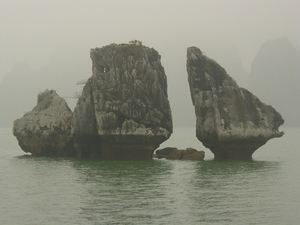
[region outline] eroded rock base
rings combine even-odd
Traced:
[[[196,121],[196,135],[203,145],[210,149],[214,154],[216,160],[251,160],[253,152],[272,138],[277,138],[283,136],[285,132],[279,131],[279,127],[284,123],[284,119],[273,107],[262,102],[258,98],[245,88],[241,88],[237,84],[218,63],[204,55],[197,47],[189,47],[187,53],[187,66],[188,78],[192,101],[195,107]]]
[[[209,148],[213,153],[214,155],[214,159],[217,160],[244,160],[248,161],[252,160],[252,156],[255,151],[260,147],[266,143],[265,141],[244,141],[240,140],[242,141],[227,142],[213,143],[205,143],[205,147]]]

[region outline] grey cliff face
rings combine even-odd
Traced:
[[[168,99],[167,90],[167,79],[163,68],[160,61],[160,56],[155,50],[144,46],[139,43],[133,43],[131,44],[113,44],[100,48],[91,49],[92,69],[93,73],[86,83],[74,111],[72,126],[72,132],[75,141],[77,154],[80,157],[84,156],[89,157],[97,157],[107,159],[125,158],[132,159],[150,159],[154,151],[161,143],[169,138],[172,132],[172,122],[171,111]]]
[[[58,96],[54,90],[46,90],[38,95],[38,99],[37,104],[32,111],[28,112],[21,118],[14,121],[13,128],[13,133],[16,137],[22,150],[36,156],[76,156],[75,152],[71,130],[72,113],[65,100]]]
[[[188,78],[193,105],[195,106],[196,122],[196,136],[202,143],[214,153],[216,159],[251,159],[253,152],[272,138],[281,137],[284,133],[278,130],[279,126],[285,122],[280,114],[272,107],[263,103],[255,96],[247,90],[239,87],[236,83],[219,64],[203,55],[199,48],[193,47],[187,48],[187,66]]]

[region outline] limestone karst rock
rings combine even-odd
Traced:
[[[169,138],[172,132],[172,122],[171,111],[168,99],[167,88],[167,79],[163,68],[160,61],[161,57],[156,50],[147,47],[138,42],[134,42],[130,44],[113,44],[99,48],[91,49],[92,69],[92,75],[85,84],[81,95],[74,110],[72,125],[72,132],[78,157],[92,157],[104,159],[151,159],[153,152],[161,143]]]
[[[187,66],[188,78],[193,105],[195,106],[196,122],[196,136],[202,143],[214,153],[215,159],[241,159],[250,160],[254,151],[266,143],[270,138],[281,137],[284,133],[278,130],[279,126],[285,122],[280,114],[272,107],[263,103],[255,96],[247,90],[239,87],[236,83],[219,64],[203,55],[199,48],[193,47],[187,48]]]
[[[71,129],[72,113],[65,100],[58,96],[54,90],[46,90],[38,95],[37,105],[31,111],[26,113],[23,117],[14,121],[13,128],[13,133],[16,137],[22,150],[36,156],[76,156],[73,140],[71,133]]]

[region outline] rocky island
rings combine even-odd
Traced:
[[[195,106],[196,122],[196,135],[203,145],[211,150],[214,154],[216,160],[251,160],[253,152],[266,143],[270,139],[282,136],[284,133],[278,130],[279,126],[285,122],[280,114],[271,106],[262,103],[259,99],[246,89],[239,87],[236,83],[219,64],[203,55],[199,48],[193,47],[187,48],[187,65],[188,79],[193,105]]]
[[[71,130],[72,112],[63,98],[62,98],[53,90],[46,90],[38,95],[37,104],[31,111],[26,113],[23,117],[14,121],[13,128],[13,133],[23,151],[30,153],[35,156],[75,156],[76,152],[73,146],[73,138],[71,134]]]
[[[171,111],[167,91],[167,79],[161,61],[161,57],[155,49],[144,46],[140,41],[133,41],[128,44],[112,44],[99,48],[91,49],[90,55],[92,60],[92,76],[87,80],[73,113],[69,108],[64,100],[57,95],[55,91],[46,91],[38,95],[37,105],[33,110],[14,122],[13,133],[18,139],[20,147],[26,152],[30,152],[34,155],[43,156],[72,156],[105,159],[140,159],[145,160],[152,159],[153,152],[159,145],[171,136],[173,128]]]
[[[172,132],[172,119],[170,105],[168,100],[167,87],[167,79],[163,68],[160,61],[161,57],[155,49],[143,46],[140,42],[136,41],[129,44],[113,44],[100,48],[91,49],[92,68],[93,74],[88,80],[84,87],[81,95],[74,110],[72,124],[72,133],[74,138],[76,151],[78,157],[87,157],[91,156],[103,159],[152,159],[152,155],[155,149],[163,142],[169,138]]]
[[[92,76],[86,81],[73,113],[65,101],[53,90],[47,90],[39,94],[36,107],[21,118],[14,121],[13,132],[17,139],[22,150],[36,156],[56,156],[105,159],[128,159],[147,160],[152,159],[153,153],[161,144],[169,138],[173,131],[172,117],[167,90],[167,79],[161,61],[161,57],[155,49],[144,46],[140,41],[133,41],[128,44],[112,44],[99,48],[91,49],[90,56],[92,60]],[[203,145],[213,152],[216,160],[250,160],[254,151],[271,139],[277,137],[281,137],[284,133],[278,130],[284,121],[280,114],[272,107],[263,103],[249,91],[239,87],[220,65],[207,57],[197,47],[190,47],[187,51],[187,70],[192,102],[195,107],[196,121],[196,135]],[[204,160],[205,153],[191,148],[180,150],[174,147],[156,150],[156,157],[160,158],[186,160]]]

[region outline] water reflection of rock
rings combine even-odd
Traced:
[[[100,222],[109,224],[111,221],[107,218],[111,218],[114,215],[119,218],[127,218],[125,217],[136,218],[147,217],[149,212],[153,210],[154,204],[161,213],[158,217],[162,216],[166,213],[167,205],[162,199],[166,199],[165,196],[169,189],[168,184],[164,183],[168,178],[172,170],[172,165],[168,162],[159,160],[145,161],[106,161],[84,160],[73,160],[73,166],[78,175],[78,181],[81,185],[83,189],[81,193],[81,201],[82,205],[80,214],[88,220],[95,215],[101,214],[101,218],[108,219]],[[120,225],[125,221],[119,221]]]
[[[246,162],[230,161],[232,162],[214,161],[206,161],[195,165],[193,174],[186,186],[193,187],[195,191],[189,192],[187,197],[192,208],[196,208],[197,212],[193,211],[191,216],[199,218],[199,224],[204,221],[208,224],[243,224],[243,221],[238,222],[232,218],[250,218],[249,210],[253,208],[275,210],[279,207],[274,206],[272,199],[275,195],[276,197],[284,195],[278,189],[279,184],[277,178],[282,167],[280,162],[254,161]],[[219,215],[215,218],[208,216],[212,214]],[[256,212],[262,215],[267,212]],[[266,180],[270,182],[266,186]],[[257,202],[252,200],[257,198]],[[270,198],[270,202],[265,200]],[[258,199],[265,199],[261,201]],[[254,223],[259,224],[259,222]]]
[[[218,162],[214,161],[208,161],[202,165],[198,167],[198,172],[202,174],[206,174],[214,176],[215,175],[223,175],[221,174],[228,175],[237,175],[241,173],[249,173],[250,176],[253,172],[255,174],[269,172],[274,172],[274,171],[279,169],[280,167],[280,162],[262,161],[250,161],[246,162],[240,161],[225,161],[227,162],[222,161]]]

